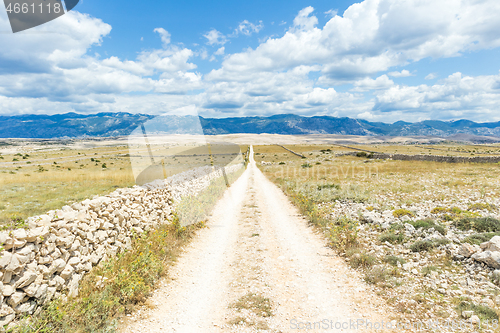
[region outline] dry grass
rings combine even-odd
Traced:
[[[130,150],[127,146],[112,146],[86,147],[81,144],[73,143],[66,148],[62,144],[42,146],[38,145],[33,148],[33,143],[24,143],[20,142],[15,150],[11,149],[9,154],[4,153],[0,155],[0,225],[6,225],[14,220],[25,219],[30,216],[42,214],[50,210],[59,209],[66,205],[81,201],[94,196],[107,194],[118,188],[123,188],[135,185],[135,180],[131,164],[130,155],[137,153],[137,149]],[[188,168],[210,164],[210,159],[206,156],[199,155],[191,157],[178,157],[169,159],[169,175],[184,171]],[[168,148],[168,154],[174,154],[176,150],[185,151],[185,147]],[[157,155],[162,153],[161,147],[153,147],[153,153]],[[222,155],[219,160],[223,162],[231,157]],[[243,152],[248,146],[241,146]],[[140,151],[144,153],[145,149],[141,147]],[[202,154],[203,148],[198,148]],[[213,149],[217,151],[216,145]]]
[[[30,216],[41,214],[54,209],[98,195],[106,194],[117,188],[129,187],[135,184],[129,159],[124,153],[124,147],[106,147],[79,151],[66,149],[32,152],[24,160],[20,157],[23,162],[4,162],[10,158],[4,154],[4,159],[0,161],[0,224],[5,224],[16,218],[24,219]]]
[[[293,180],[298,183],[312,187],[327,184],[335,184],[344,189],[355,186],[364,190],[375,202],[378,195],[388,195],[408,201],[419,201],[425,198],[431,200],[439,200],[445,198],[442,189],[446,190],[451,198],[456,193],[470,190],[476,192],[478,198],[494,197],[498,195],[500,164],[455,164],[421,161],[372,160],[350,156],[335,156],[334,152],[335,146],[330,146],[331,152],[321,152],[326,146],[286,146],[307,156],[305,160],[285,151],[277,146],[255,146],[255,152],[260,154],[255,156],[256,161],[271,180],[286,179]],[[261,161],[274,163],[271,165],[260,165]],[[363,146],[366,150],[371,150],[373,146]],[[312,167],[302,168],[304,163],[308,164]]]

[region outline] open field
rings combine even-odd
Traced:
[[[347,150],[339,147],[322,145],[318,146],[286,146],[287,148],[300,153],[308,158],[303,159],[277,146],[255,146],[255,158],[257,162],[273,163],[264,167],[267,175],[275,178],[289,178],[301,183],[312,185],[336,184],[342,187],[356,188],[358,192],[369,197],[371,201],[383,203],[383,199],[377,199],[380,195],[393,197],[402,203],[407,203],[413,200],[436,200],[448,195],[450,200],[458,199],[463,191],[474,191],[478,197],[498,198],[500,165],[496,164],[452,164],[435,162],[415,161],[372,160],[350,156],[334,156]],[[381,146],[377,146],[379,151],[388,152]],[[372,147],[362,146],[367,150]]]
[[[12,140],[0,146],[0,225],[6,225],[14,221],[19,223],[28,217],[33,216],[99,195],[105,195],[117,188],[129,187],[136,184],[131,161],[138,161],[131,154],[145,155],[149,164],[149,157],[145,146],[129,149],[126,139],[110,139],[106,140],[32,140],[28,141]],[[151,140],[152,154],[168,156],[166,167],[168,171],[167,176],[184,171],[188,168],[205,165],[210,165],[211,161],[206,151],[199,147],[189,153],[194,156],[175,156],[188,149],[177,142],[173,142],[168,154],[163,151],[165,148],[161,140]],[[213,152],[215,165],[231,159],[215,147]],[[246,151],[248,145],[241,145],[241,151]]]
[[[489,181],[496,178],[495,168],[488,166],[444,165],[422,162],[409,164],[401,161],[367,161],[354,157],[334,158],[334,154],[340,154],[354,150],[343,145],[363,150],[392,153],[445,155],[458,156],[484,156],[500,154],[500,144],[478,145],[462,145],[443,142],[431,145],[402,144],[410,142],[417,142],[417,138],[387,138],[344,136],[323,136],[317,135],[303,136],[255,135],[242,134],[210,137],[213,141],[236,143],[240,145],[241,151],[246,152],[249,143],[268,144],[264,146],[256,146],[256,162],[294,162],[286,165],[287,172],[298,172],[298,178],[315,178],[317,182],[349,183],[373,194],[390,190],[392,194],[405,193],[405,201],[418,196],[432,184],[439,185],[459,193],[462,185],[467,185],[481,193],[496,187]],[[128,138],[111,139],[67,140],[3,140],[0,146],[0,223],[5,224],[12,220],[35,215],[98,195],[106,194],[116,188],[135,185],[130,155],[138,151],[129,151]],[[168,175],[183,171],[189,165],[210,163],[201,151],[193,160],[183,157],[170,159]],[[271,143],[279,143],[308,157],[307,161],[313,168],[302,168],[303,160]],[[151,137],[152,153],[160,156],[163,137]],[[172,141],[172,145],[195,142],[201,138],[179,135]],[[418,138],[419,142],[429,143],[431,139]],[[304,145],[292,144],[301,141],[311,143]],[[146,150],[143,146],[139,151],[143,155]],[[369,172],[375,172],[378,177],[373,177]],[[430,185],[416,186],[417,183]]]

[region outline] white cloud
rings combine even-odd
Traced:
[[[498,108],[500,110],[500,74],[474,77],[464,76],[459,72],[449,76],[437,84],[431,86],[427,85],[411,86],[394,86],[377,94],[374,110],[384,112],[391,112],[398,111],[408,114],[416,111],[427,114],[429,118],[450,119],[465,118],[488,121],[499,120]]]
[[[207,44],[210,45],[218,44],[219,45],[224,45],[227,41],[227,40],[226,36],[222,34],[222,33],[215,29],[212,29],[203,36],[206,38],[207,38]]]
[[[389,79],[387,75],[383,75],[375,79],[367,78],[360,80],[356,81],[354,84],[354,91],[362,91],[375,90],[386,89],[394,85],[393,81]]]
[[[427,80],[432,80],[437,78],[437,74],[435,73],[431,73],[429,74],[424,78]]]
[[[164,47],[167,47],[168,43],[169,45],[171,41],[171,36],[169,32],[162,28],[155,28],[154,31],[155,32],[159,33],[160,36]]]
[[[232,37],[213,29],[204,35],[208,45],[217,46],[217,50],[210,56],[205,46],[189,48],[172,44],[170,33],[162,28],[155,29],[162,41],[162,48],[143,51],[134,59],[121,59],[113,54],[101,59],[94,48],[105,41],[112,27],[87,15],[73,12],[36,29],[37,34],[0,35],[0,102],[2,113],[40,113],[124,111],[158,114],[170,110],[198,110],[206,116],[237,115],[267,115],[281,113],[297,113],[307,115],[324,114],[387,121],[404,120],[467,118],[475,120],[500,120],[500,75],[470,77],[457,73],[432,85],[407,86],[395,84],[390,77],[406,77],[414,74],[407,70],[394,70],[428,57],[443,58],[500,46],[500,22],[494,14],[500,12],[500,3],[493,0],[449,0],[433,1],[366,0],[349,7],[342,16],[325,13],[332,16],[324,26],[319,26],[312,7],[303,8],[283,35],[266,38],[257,48],[229,55],[223,45]],[[217,60],[216,56],[225,56],[222,65],[205,75],[197,72],[193,58]],[[233,35],[249,35],[261,31],[261,24],[242,21]],[[333,88],[338,83],[351,83],[353,88],[346,92]],[[9,30],[5,13],[0,13],[0,29]],[[437,78],[432,72],[425,79]]]
[[[299,29],[308,30],[310,30],[314,28],[314,26],[318,24],[318,19],[314,16],[310,16],[310,14],[314,11],[314,7],[309,6],[299,11],[293,22],[295,27]]]
[[[324,14],[328,17],[334,17],[338,14],[338,10],[331,9],[327,11]]]
[[[231,36],[231,37],[235,37],[239,34],[243,34],[247,36],[249,36],[253,34],[253,33],[257,33],[262,30],[264,26],[262,22],[263,21],[259,21],[259,24],[255,24],[251,23],[247,20],[245,20],[240,23]]]
[[[415,75],[411,73],[407,70],[403,70],[400,72],[396,71],[390,72],[387,74],[390,76],[398,78],[405,77],[413,76]]]
[[[493,32],[500,30],[500,21],[494,13],[500,12],[500,2],[493,0],[474,1],[464,0],[421,1],[377,0],[366,0],[349,7],[342,16],[334,16],[321,28],[316,27],[318,20],[313,14],[313,7],[303,8],[295,18],[293,27],[280,38],[270,38],[256,48],[227,57],[223,64],[223,69],[230,71],[274,71],[285,70],[301,65],[322,64],[323,84],[333,84],[340,81],[355,80],[411,62],[415,62],[427,57],[442,58],[457,56],[464,52],[500,46],[500,35]]]

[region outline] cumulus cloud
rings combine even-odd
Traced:
[[[398,78],[405,77],[413,76],[415,75],[411,73],[407,70],[403,70],[400,72],[396,71],[390,72],[387,74],[390,76]]]
[[[205,116],[237,115],[267,115],[280,113],[319,114],[356,117],[379,121],[467,118],[475,120],[500,120],[500,74],[474,77],[456,73],[436,82],[414,86],[398,85],[391,79],[415,75],[399,68],[422,59],[454,57],[467,52],[500,47],[500,22],[495,14],[500,12],[500,2],[493,0],[451,0],[433,1],[366,0],[352,5],[340,16],[334,11],[319,13],[328,15],[328,22],[321,27],[312,6],[301,9],[282,35],[264,39],[258,47],[231,54],[224,46],[231,37],[256,34],[262,30],[264,24],[242,21],[230,36],[213,29],[205,33],[206,43],[218,50],[209,55],[208,46],[197,46],[192,49],[172,44],[170,33],[161,27],[154,29],[163,42],[160,48],[140,51],[135,59],[121,59],[113,54],[103,59],[90,50],[105,42],[112,26],[88,15],[72,12],[39,28],[39,34],[0,35],[0,102],[3,113],[42,113],[119,111],[157,114],[169,110],[197,110]],[[196,58],[216,60],[216,56],[223,56],[222,65],[206,74],[197,73]],[[5,13],[0,13],[0,29],[9,30]],[[335,84],[352,84],[352,89],[336,89]],[[437,75],[430,73],[425,79],[436,79]]]
[[[240,34],[242,34],[248,36],[252,35],[253,33],[257,33],[262,30],[264,26],[262,22],[263,21],[259,21],[259,24],[255,24],[251,23],[247,20],[245,20],[240,23],[231,36],[231,37],[235,37]]]
[[[216,29],[212,29],[203,36],[207,39],[207,44],[209,45],[213,45],[215,44],[220,45],[224,45],[227,41],[227,37]]]
[[[458,72],[449,76],[437,84],[433,85],[405,86],[394,86],[377,94],[374,110],[385,112],[399,111],[410,112],[417,110],[432,115],[439,113],[441,119],[463,118],[467,118],[479,120],[491,121],[499,118],[497,110],[500,108],[500,74],[494,75],[471,77]]]
[[[394,85],[394,83],[387,75],[383,75],[375,79],[367,78],[357,81],[354,84],[354,91],[362,91],[375,90],[386,89]]]
[[[100,45],[111,30],[111,26],[91,16],[73,11],[58,19],[36,28],[29,32],[14,35],[6,34],[0,36],[2,47],[0,51],[0,95],[4,97],[5,105],[2,104],[2,112],[27,112],[26,102],[31,100],[36,111],[52,113],[61,110],[77,111],[82,110],[93,111],[100,104],[114,103],[118,94],[142,92],[143,93],[172,93],[185,94],[188,90],[200,88],[201,83],[201,74],[188,72],[197,66],[189,61],[194,55],[193,51],[170,44],[170,33],[159,27],[153,31],[159,33],[163,44],[163,49],[140,52],[136,60],[122,60],[114,55],[101,60],[99,56],[87,54],[91,47]],[[0,28],[9,25],[5,15],[0,15]],[[19,110],[7,107],[15,105],[15,101],[19,101]],[[160,75],[156,80],[150,77],[155,74]],[[60,103],[67,103],[63,108]]]
[[[338,14],[338,10],[331,9],[327,11],[324,14],[328,17],[334,17]]]
[[[310,30],[314,28],[318,23],[318,19],[314,16],[309,15],[315,10],[312,6],[309,6],[301,10],[295,18],[293,22],[295,28],[306,30]]]
[[[153,31],[156,32],[160,35],[162,42],[165,48],[169,43],[170,45],[171,37],[171,36],[169,32],[162,28],[157,28]]]
[[[435,73],[430,73],[424,78],[427,80],[432,80],[437,78],[437,74]]]
[[[299,65],[322,64],[323,83],[330,84],[344,80],[356,80],[398,66],[430,57],[435,58],[455,57],[464,52],[500,46],[500,35],[493,32],[500,30],[500,22],[494,14],[500,12],[500,2],[492,0],[476,1],[461,0],[429,1],[366,0],[349,7],[342,16],[334,16],[321,28],[316,27],[318,20],[313,14],[313,7],[307,7],[301,10],[295,18],[293,27],[280,38],[271,38],[254,49],[229,56],[223,64],[224,70],[235,71],[286,70]]]

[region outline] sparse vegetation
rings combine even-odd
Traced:
[[[466,243],[479,245],[480,244],[488,241],[495,236],[500,236],[500,232],[492,232],[490,233],[477,233],[465,238],[463,242]]]
[[[346,217],[342,217],[331,223],[329,225],[327,228],[329,231],[328,238],[329,236],[330,245],[334,248],[342,252],[344,252],[348,249],[357,245],[358,228],[357,230],[358,223]]]
[[[394,211],[393,214],[394,217],[400,218],[404,216],[414,217],[415,215],[415,213],[407,209],[398,209]]]
[[[433,249],[442,245],[448,244],[450,241],[446,239],[439,239],[437,240],[421,240],[414,243],[410,246],[410,249],[414,252],[418,252],[429,251]]]
[[[468,210],[472,211],[485,210],[491,212],[496,211],[497,209],[497,207],[495,205],[487,203],[475,203],[470,205],[469,204]]]
[[[386,232],[380,235],[379,238],[380,242],[388,242],[392,244],[399,244],[403,243],[405,239],[403,234],[397,234],[393,232],[389,231],[391,232]]]
[[[385,262],[393,266],[398,266],[398,262],[401,265],[405,264],[406,262],[403,258],[396,256],[391,255],[387,255],[384,259],[384,263]]]
[[[350,263],[351,267],[356,268],[362,267],[367,268],[371,267],[377,263],[377,258],[372,255],[368,254],[367,252],[362,249],[358,247],[352,247],[346,250],[346,256],[349,260],[349,265]]]
[[[454,222],[454,226],[461,230],[472,230],[483,233],[488,232],[500,232],[500,220],[494,218],[488,217],[482,217],[480,218],[462,218]]]
[[[414,222],[412,221],[408,222],[411,224],[417,229],[421,228],[425,230],[431,229],[432,228],[440,233],[440,234],[445,235],[446,233],[445,227],[441,224],[432,219],[426,219],[422,220],[418,220]]]
[[[460,314],[464,311],[473,311],[482,321],[489,320],[489,321],[494,320],[498,320],[499,318],[497,312],[493,309],[487,306],[483,305],[477,305],[471,302],[464,300],[459,303],[456,308],[458,313],[460,313]]]
[[[270,299],[262,295],[257,294],[253,293],[248,293],[240,298],[229,307],[236,309],[237,311],[248,310],[254,313],[255,315],[263,317],[269,317],[273,315],[272,311],[272,307]]]

